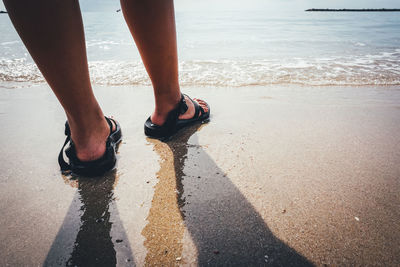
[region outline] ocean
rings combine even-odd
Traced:
[[[374,12],[368,13],[346,12],[304,12],[304,10],[277,11],[258,8],[248,8],[244,10],[197,10],[186,7],[184,10],[177,8],[176,15],[180,76],[181,86],[200,86],[225,87],[260,86],[280,84],[290,84],[310,86],[331,86],[400,85],[400,12]],[[147,75],[121,12],[117,12],[119,4],[114,4],[100,10],[83,9],[87,48],[91,78],[94,85],[151,85]],[[7,14],[0,14],[0,85],[7,87],[23,87],[28,84],[45,82],[43,78],[22,43],[12,25]]]

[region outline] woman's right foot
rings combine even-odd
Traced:
[[[195,108],[193,103],[185,94],[185,100],[186,104],[188,107],[187,111],[179,116],[179,119],[192,119],[195,114]],[[168,114],[168,112],[164,112],[163,114],[158,114],[160,113],[153,112],[152,116],[151,114],[151,122],[157,125],[163,125],[165,121]],[[208,111],[208,106],[204,100],[193,98],[193,100],[197,102],[203,109],[206,114]],[[199,116],[201,116],[201,113],[199,113]],[[176,102],[175,107],[177,104]]]
[[[185,95],[181,95],[178,103],[171,105],[173,107],[161,114],[154,112],[152,116],[147,119],[144,126],[144,131],[146,136],[153,138],[163,139],[168,138],[175,134],[176,132],[197,122],[201,122],[209,118],[210,112],[208,104],[202,100],[193,100],[189,97]]]

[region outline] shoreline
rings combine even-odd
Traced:
[[[202,88],[225,89],[229,88],[233,89],[254,88],[270,88],[274,87],[283,88],[297,87],[306,88],[384,88],[395,89],[400,88],[400,84],[332,84],[314,85],[295,83],[279,83],[275,84],[261,84],[233,86],[211,85],[184,85],[180,87],[185,88]],[[47,82],[18,82],[0,81],[0,89],[15,89],[15,90],[27,88],[31,88],[48,87]],[[124,84],[119,85],[111,84],[99,84],[93,83],[93,87],[97,87],[120,88],[131,88],[134,90],[137,88],[144,88],[151,87],[150,85]]]

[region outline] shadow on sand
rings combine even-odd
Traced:
[[[190,263],[192,259],[181,259],[183,250],[182,243],[185,227],[197,250],[197,265],[202,266],[208,265],[241,266],[312,266],[312,263],[280,240],[271,232],[261,216],[217,165],[198,142],[196,133],[202,125],[198,124],[191,127],[177,135],[171,140],[164,142],[150,140],[160,157],[160,170],[157,174],[159,181],[156,186],[148,218],[148,223],[142,233],[146,239],[144,244],[147,248],[146,265],[160,265],[167,266]],[[113,191],[118,179],[115,172],[96,179],[79,177],[64,178],[71,185],[78,188],[62,225],[48,253],[44,266],[135,266],[133,254],[114,200]]]
[[[124,266],[131,266],[135,265],[133,256],[127,236],[119,216],[117,208],[114,200],[113,191],[118,179],[115,171],[104,176],[94,178],[74,177],[70,178],[64,177],[65,181],[74,187],[78,188],[60,229],[49,251],[43,266],[115,266],[116,264]]]
[[[159,183],[168,178],[163,176],[171,175],[170,169],[174,169],[176,192],[173,192],[183,224],[190,235],[197,250],[197,265],[202,266],[208,265],[241,266],[312,266],[311,262],[280,240],[271,232],[261,216],[217,165],[198,143],[196,132],[202,125],[195,125],[166,142],[152,141],[155,150],[161,158],[161,168],[158,174]],[[152,218],[148,218],[149,222],[143,233],[146,238],[145,244],[150,254],[153,248],[149,246],[157,228]],[[162,189],[157,192],[156,188],[151,210],[155,206],[154,200],[158,198],[157,193],[163,193]],[[165,228],[157,230],[159,235],[171,230]],[[173,159],[169,159],[165,149],[172,151]],[[146,263],[150,265],[155,262],[146,257]],[[147,229],[153,228],[153,235],[147,234]],[[176,222],[172,227],[181,227]],[[170,161],[170,166],[164,161]],[[182,263],[188,263],[185,258]],[[180,248],[178,252],[182,252],[182,248]],[[152,211],[148,217],[152,216]]]

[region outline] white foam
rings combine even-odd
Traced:
[[[400,49],[362,56],[346,57],[300,58],[292,58],[268,60],[203,60],[183,61],[179,63],[180,81],[183,86],[225,86],[232,87],[258,85],[281,84],[324,85],[400,85]],[[110,85],[152,85],[141,61],[93,61],[88,63],[93,84]],[[11,60],[3,58],[0,62],[0,82],[45,82],[36,66],[31,62],[23,58]],[[102,44],[104,50],[108,45]]]
[[[0,43],[1,45],[6,46],[8,45],[22,43],[20,41],[16,40],[14,41],[4,42]]]

